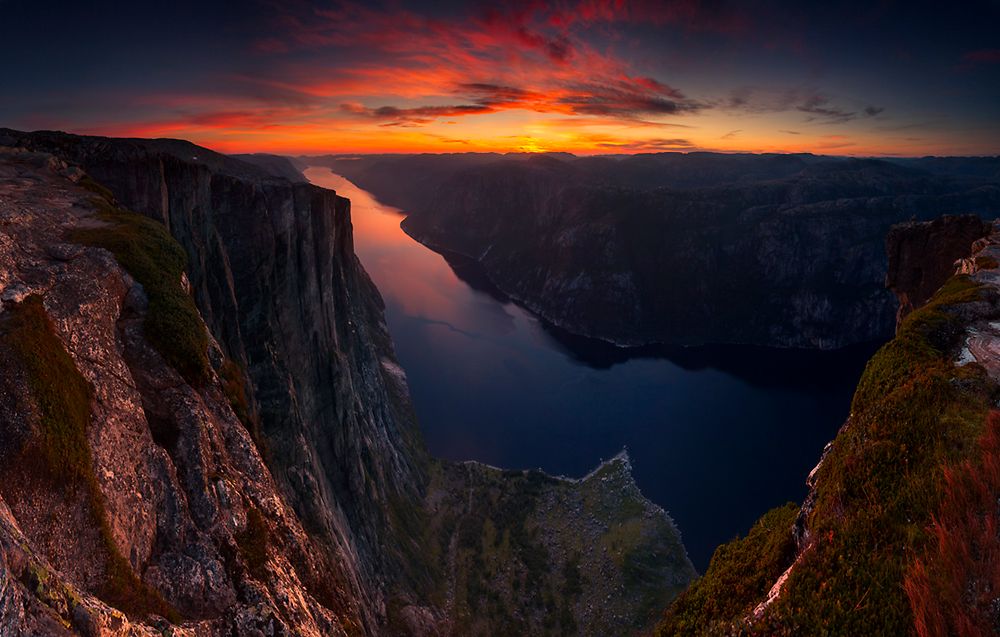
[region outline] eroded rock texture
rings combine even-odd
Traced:
[[[145,618],[152,610],[186,622],[179,634],[276,634],[337,635],[362,625],[362,611],[340,564],[330,560],[307,533],[276,486],[245,426],[237,419],[214,371],[203,387],[189,385],[147,341],[141,326],[148,307],[145,292],[106,250],[78,245],[70,240],[73,230],[105,224],[96,214],[93,193],[72,182],[81,175],[52,156],[6,149],[0,156],[0,294],[2,300],[0,352],[4,365],[0,403],[2,471],[0,482],[0,634],[159,634],[149,626],[131,623],[126,614]],[[74,461],[69,454],[46,467],[47,445],[59,443],[60,413],[49,413],[64,387],[55,382],[47,391],[38,381],[35,356],[64,360],[67,384],[81,378],[92,395],[85,405],[86,466],[64,471]],[[20,348],[11,322],[29,306],[40,346],[27,352]],[[213,344],[210,356],[221,366],[223,352]]]

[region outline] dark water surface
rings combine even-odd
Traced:
[[[398,227],[403,215],[325,168],[309,168],[306,177],[351,199],[356,253],[385,298],[388,325],[409,384],[425,439],[433,455],[454,460],[476,460],[506,468],[540,468],[550,473],[579,477],[626,446],[642,493],[666,509],[678,524],[690,555],[699,571],[704,571],[714,548],[746,530],[762,512],[790,500],[800,502],[805,493],[804,479],[847,415],[851,397],[873,344],[829,353],[740,346],[622,349],[570,335],[546,325],[495,290],[472,262],[455,256],[444,257],[415,242]]]

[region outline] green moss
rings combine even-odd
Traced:
[[[996,397],[996,387],[977,364],[956,367],[952,361],[973,305],[982,299],[985,289],[966,276],[955,276],[927,304],[907,317],[894,338],[869,361],[854,398],[851,416],[817,473],[816,500],[807,524],[813,540],[792,571],[781,592],[760,621],[742,630],[761,635],[827,635],[910,634],[913,630],[913,617],[902,585],[913,556],[929,542],[927,527],[942,498],[942,469],[969,455],[982,431],[987,410]],[[764,599],[765,590],[742,598],[724,593],[733,585],[715,573],[715,557],[708,573],[670,608],[666,633],[710,634],[713,626],[725,632],[736,630],[735,621]],[[750,552],[735,562],[752,575],[767,563],[768,548],[745,546]],[[729,623],[713,624],[714,619],[730,614]],[[726,605],[725,613],[716,610],[721,603]]]
[[[700,635],[713,634],[723,627],[739,621],[744,613],[764,597],[774,582],[792,562],[795,549],[791,530],[799,509],[793,502],[765,513],[744,538],[739,538],[721,546],[715,551],[705,575],[694,582],[671,606],[657,630],[657,635],[666,636]]]
[[[929,540],[926,529],[941,500],[943,468],[968,455],[982,431],[985,415],[997,391],[979,365],[955,366],[952,360],[964,330],[970,305],[981,300],[984,288],[966,276],[955,276],[927,304],[907,317],[896,336],[869,361],[854,398],[849,423],[839,434],[817,474],[816,502],[808,521],[812,542],[792,571],[779,597],[768,609],[763,618],[749,627],[740,623],[766,595],[767,589],[791,561],[789,527],[795,511],[791,506],[766,514],[747,538],[719,547],[706,574],[669,608],[659,632],[663,635],[749,634],[768,635],[825,635],[910,634],[913,630],[912,614],[902,585],[912,558]]]
[[[130,615],[139,616],[156,613],[175,621],[179,620],[177,613],[153,590],[136,577],[130,565],[117,548],[109,526],[103,496],[93,475],[91,451],[87,435],[91,414],[92,387],[81,374],[57,335],[39,296],[30,296],[20,303],[8,307],[0,327],[0,340],[23,366],[29,388],[38,408],[40,435],[36,450],[44,460],[45,472],[55,488],[81,488],[85,490],[90,512],[97,525],[105,556],[105,579],[97,592],[100,598]]]
[[[94,504],[94,516],[99,516],[101,537],[107,553],[105,581],[98,592],[98,596],[104,601],[133,617],[145,617],[151,614],[159,614],[173,623],[179,623],[182,619],[178,612],[169,605],[156,590],[150,587],[137,577],[127,559],[121,554],[113,540],[104,509],[103,504]]]
[[[87,434],[91,411],[92,388],[80,373],[59,339],[45,310],[40,296],[34,295],[17,304],[9,306],[0,325],[0,339],[23,364],[29,388],[38,406],[41,440],[39,449],[46,468],[56,479],[72,483],[89,479],[91,472],[91,460]]]
[[[912,613],[902,585],[912,554],[928,541],[927,526],[942,497],[942,468],[967,455],[979,436],[996,388],[976,364],[958,368],[950,360],[962,332],[961,306],[979,300],[981,288],[966,277],[954,277],[928,305],[907,317],[896,338],[879,351],[868,365],[855,397],[851,422],[839,436],[817,476],[817,503],[808,524],[817,541],[789,578],[784,594],[759,629],[768,634],[791,634],[820,631],[835,635],[874,634],[906,634],[913,629]]]
[[[183,289],[181,281],[187,262],[185,251],[169,234],[163,225],[143,216],[117,208],[106,199],[94,199],[100,210],[97,217],[107,224],[102,227],[77,229],[71,233],[71,239],[82,244],[104,248],[111,252],[122,266],[142,285],[149,299],[148,311],[144,321],[144,330],[147,338],[165,360],[189,382],[196,385],[203,385],[209,379],[208,342],[206,330],[192,298]]]
[[[107,202],[111,202],[115,200],[113,193],[109,189],[92,178],[88,175],[85,175],[79,180],[78,185],[91,192]]]
[[[243,370],[233,361],[226,358],[218,372],[222,382],[222,388],[236,416],[252,431],[249,403],[245,392],[246,382]]]

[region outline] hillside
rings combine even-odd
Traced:
[[[989,236],[976,241],[933,297],[902,320],[895,337],[872,358],[856,392],[850,417],[809,476],[810,493],[801,507],[791,504],[765,514],[747,535],[717,549],[707,572],[669,608],[656,634],[667,636],[733,634],[766,635],[993,635],[999,626],[1000,554],[996,530],[1000,524],[1000,413],[995,410],[1000,380],[997,321],[1000,311],[1000,228],[994,225]],[[942,263],[955,257],[924,241],[932,233],[948,246],[947,227],[961,237],[962,223],[910,225],[894,230],[897,251],[924,249],[926,263]],[[892,272],[893,280],[921,282],[910,272]],[[912,258],[893,262],[900,268],[925,268]]]

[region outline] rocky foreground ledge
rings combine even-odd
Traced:
[[[172,350],[156,340],[148,320],[170,294],[186,299],[180,274],[156,284],[121,246],[132,242],[170,277],[170,258],[184,255],[159,225],[113,207],[82,172],[47,154],[0,148],[0,486],[0,635],[161,635],[273,634],[278,625],[298,635],[343,635],[360,627],[360,612],[350,588],[336,574],[344,571],[312,540],[278,490],[247,427],[238,418],[223,378],[226,361],[194,309],[189,334],[174,333],[175,344],[188,336],[202,345],[203,367],[170,365]],[[116,253],[89,244],[93,230],[126,243],[109,245]]]

